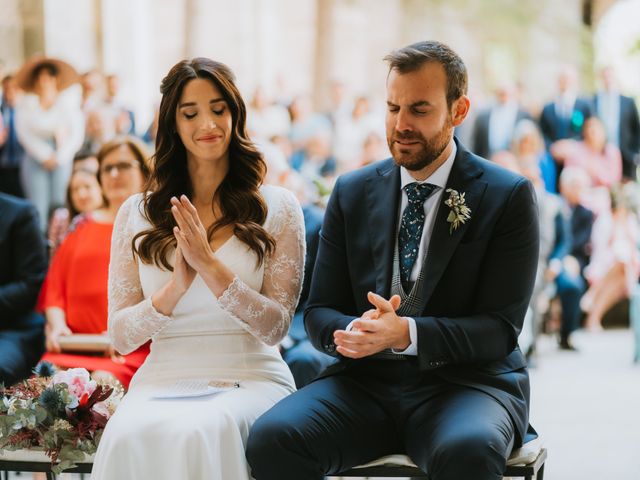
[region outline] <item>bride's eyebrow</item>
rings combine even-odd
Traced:
[[[184,102],[180,104],[179,104],[178,108],[192,107],[197,106],[197,102]],[[222,98],[216,98],[209,101],[209,104],[212,104],[224,102],[226,101]]]

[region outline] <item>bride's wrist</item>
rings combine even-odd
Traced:
[[[205,267],[198,271],[199,274],[211,290],[217,297],[221,296],[231,283],[233,282],[234,276],[233,272],[230,270],[218,259],[214,255],[211,260],[207,263]]]
[[[185,291],[184,289],[179,287],[172,279],[159,290],[151,296],[151,302],[154,309],[159,313],[166,316],[170,316],[172,313],[180,298],[184,295]]]

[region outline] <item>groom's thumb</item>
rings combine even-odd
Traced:
[[[368,299],[372,305],[379,309],[382,313],[391,312],[395,311],[392,304],[381,296],[372,292],[368,292]]]
[[[396,311],[400,306],[401,302],[401,298],[398,294],[394,295],[389,299],[389,303],[390,303],[394,311]]]

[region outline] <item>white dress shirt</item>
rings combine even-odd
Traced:
[[[616,92],[608,92],[604,91],[598,93],[598,116],[602,121],[605,127],[608,142],[613,144],[619,147],[620,107],[620,95]]]
[[[415,182],[420,183],[429,183],[439,187],[429,197],[424,204],[425,218],[418,255],[413,266],[410,277],[412,282],[416,281],[422,267],[424,257],[428,251],[438,209],[443,201],[443,196],[457,151],[457,145],[452,140],[453,146],[452,150],[446,161],[424,181],[416,181],[405,167],[400,167],[400,181],[401,199],[396,232],[399,231],[402,214],[408,203],[408,197],[404,188],[407,184]],[[395,354],[418,355],[418,343],[416,320],[410,317],[405,317],[409,323],[410,345],[403,351],[392,350]],[[347,326],[346,331],[351,331],[353,321]]]
[[[566,120],[570,120],[575,106],[576,98],[576,94],[568,91],[559,95],[560,96],[556,99],[555,106],[556,115],[561,118]]]
[[[489,116],[489,146],[491,154],[499,151],[508,150],[510,147],[518,113],[518,103],[515,101],[510,101],[506,103],[495,105],[491,110]]]
[[[401,200],[400,211],[398,217],[397,231],[399,231],[402,214],[408,203],[408,198],[404,187],[410,183],[430,183],[438,187],[435,191],[424,203],[425,218],[418,255],[413,266],[410,277],[411,282],[416,282],[423,264],[424,257],[428,251],[429,246],[435,223],[437,212],[443,201],[443,196],[454,161],[457,151],[457,146],[453,141],[453,147],[449,156],[445,162],[425,180],[417,182],[405,167],[400,167],[401,182]],[[409,323],[410,345],[404,351],[399,351],[393,350],[394,353],[409,355],[418,355],[418,343],[416,321],[410,317],[406,317]]]

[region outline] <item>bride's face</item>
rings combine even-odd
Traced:
[[[232,116],[229,108],[218,88],[210,80],[198,78],[190,81],[185,86],[180,99],[176,113],[176,122],[177,132],[187,151],[187,156],[191,159],[214,160],[228,160],[228,151],[232,133]]]

